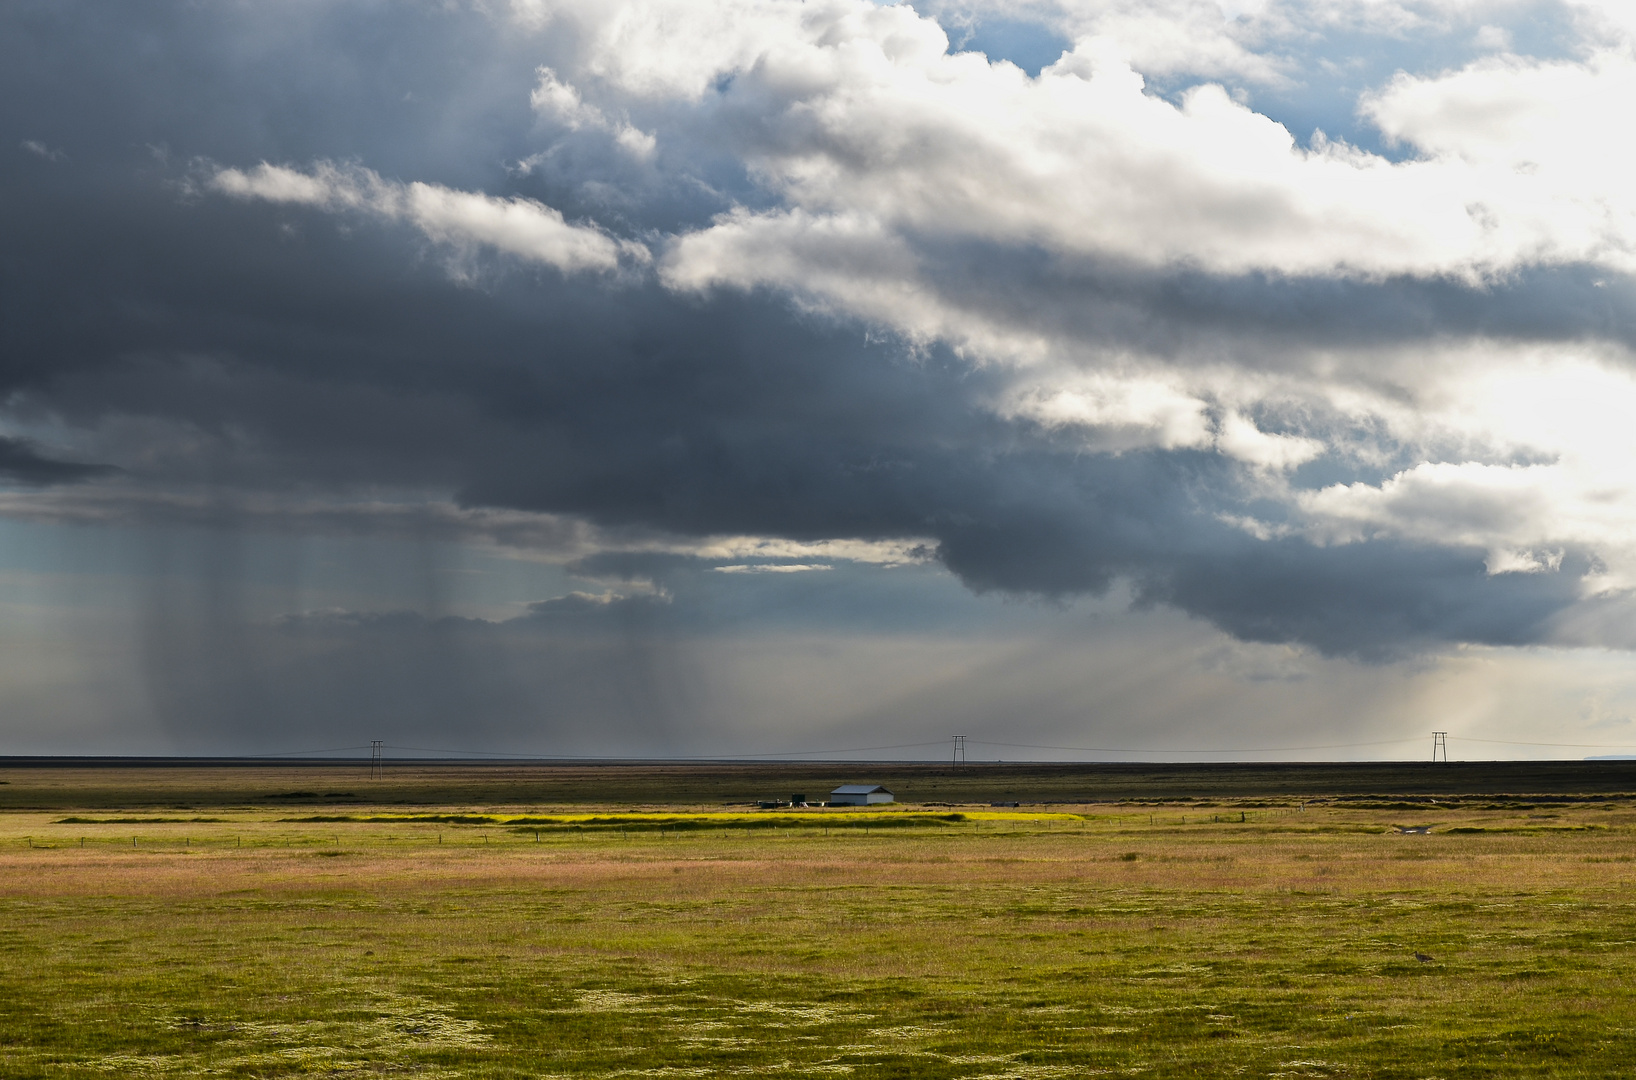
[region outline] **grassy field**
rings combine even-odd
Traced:
[[[1023,807],[912,804],[876,811],[757,811],[704,799],[665,806],[652,788],[627,801],[530,800],[495,774],[428,770],[419,780],[399,775],[390,797],[357,776],[241,770],[0,770],[10,808],[0,815],[0,1076],[676,1077],[750,1075],[886,1077],[1607,1077],[1629,1075],[1636,1056],[1636,801],[1601,782],[1527,795],[1512,775],[1477,793],[1317,789],[1286,773],[1271,790]],[[1037,796],[1018,772],[961,782]],[[792,777],[773,771],[754,778],[754,794],[780,794]],[[487,798],[435,801],[453,787],[481,783]],[[716,796],[748,781],[736,772],[708,791]]]

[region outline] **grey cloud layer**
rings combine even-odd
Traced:
[[[107,474],[113,470],[106,466],[57,460],[43,455],[25,439],[0,437],[0,476],[26,485],[48,485],[78,482]]]
[[[232,519],[232,507],[320,499],[361,530],[383,514],[382,491],[411,504],[551,515],[597,528],[678,537],[921,540],[971,588],[1064,597],[1127,580],[1144,602],[1169,604],[1253,640],[1377,658],[1452,641],[1511,644],[1547,639],[1597,557],[1574,540],[1516,540],[1560,551],[1555,573],[1495,573],[1483,542],[1448,546],[1384,528],[1353,543],[1303,533],[1293,490],[1382,481],[1422,460],[1434,434],[1385,429],[1374,412],[1349,410],[1338,388],[1395,402],[1421,386],[1391,368],[1453,337],[1506,346],[1593,340],[1636,347],[1636,295],[1622,272],[1567,246],[1542,262],[1514,261],[1502,275],[1476,282],[1431,258],[1366,274],[1327,274],[1330,258],[1243,265],[1228,248],[1205,259],[1153,262],[1125,243],[1057,243],[1049,203],[1033,208],[1022,241],[998,225],[943,230],[897,164],[879,171],[889,125],[838,146],[814,135],[830,158],[809,154],[794,116],[826,99],[800,97],[788,62],[729,56],[700,85],[669,96],[584,44],[600,32],[593,16],[556,17],[520,27],[498,14],[368,3],[269,8],[12,4],[0,18],[0,394],[32,442],[0,441],[0,473],[28,484],[89,480],[54,503],[13,501],[8,509],[158,520],[200,500]],[[1112,372],[1123,382],[1102,396],[1118,403],[1172,380],[1183,435],[1133,438],[1111,454],[1096,432],[1148,423],[1138,405],[1098,405],[1093,422],[1058,422],[1063,393]],[[1325,447],[1284,472],[1224,449],[1229,420],[1247,415],[1268,438],[1318,439]],[[742,221],[709,273],[683,274],[678,240]],[[626,572],[663,579],[670,555],[622,555]],[[851,188],[804,168],[855,155]],[[944,201],[1004,215],[974,176],[973,191]],[[1369,453],[1346,453],[1347,431],[1367,435]],[[102,478],[67,460],[116,466]],[[844,89],[847,70],[815,73]],[[557,542],[510,533],[518,547]]]

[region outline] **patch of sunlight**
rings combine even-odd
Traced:
[[[1152,975],[1182,975],[1210,973],[1212,969],[1208,967],[1194,964],[1179,964],[1163,967],[1144,969],[1134,972],[1137,976]]]
[[[1268,1073],[1269,1077],[1324,1077],[1332,1070],[1342,1068],[1338,1064],[1321,1060],[1298,1060],[1279,1063],[1279,1071]]]
[[[680,1024],[671,1025],[670,1030],[681,1034],[707,1038],[706,1033],[721,1030],[732,1026],[724,1021],[714,1020],[698,1020]]]
[[[106,1057],[91,1060],[83,1063],[89,1067],[122,1075],[159,1075],[173,1071],[173,1066],[179,1063],[175,1057],[150,1055],[143,1056],[129,1055],[111,1055]]]
[[[1009,1065],[1004,1072],[976,1075],[967,1080],[1049,1080],[1056,1077],[1102,1075],[1108,1074],[1112,1070],[1088,1068],[1081,1066],[1051,1065]]]
[[[609,990],[579,990],[575,992],[578,1008],[583,1011],[602,1012],[654,1012],[675,1011],[676,1007],[659,1004],[650,996]]]
[[[928,1026],[905,1025],[894,1027],[871,1029],[866,1033],[869,1037],[895,1039],[906,1039],[930,1037],[946,1034],[948,1030],[947,1025]]]
[[[322,1071],[333,1075],[375,1071],[406,1053],[488,1048],[493,1040],[476,1021],[461,1019],[422,999],[379,993],[366,995],[377,1014],[361,1020],[275,1022],[179,1016],[156,1016],[155,1023],[162,1028],[220,1032],[228,1036],[207,1053],[141,1057],[120,1054],[86,1062],[90,1068],[129,1076],[195,1076],[225,1072],[289,1074],[292,1068],[299,1072]],[[455,1076],[455,1071],[422,1069],[419,1075],[428,1077]]]
[[[799,1024],[814,1025],[829,1023],[845,1020],[855,1022],[873,1019],[873,1015],[852,1012],[839,1006],[807,1003],[798,1004],[771,1002],[740,1003],[739,1008],[741,1012],[770,1014],[789,1019]]]

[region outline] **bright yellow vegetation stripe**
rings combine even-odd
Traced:
[[[1058,823],[1091,820],[1091,816],[1060,812],[1040,812],[1036,813],[976,810],[930,811],[904,809],[886,810],[861,808],[857,811],[820,811],[814,812],[768,811],[743,812],[727,811],[674,812],[616,811],[548,814],[412,813],[387,813],[356,815],[315,815],[289,819],[297,821],[376,822],[519,825],[595,824],[599,825],[640,824],[730,824],[765,825],[773,822],[796,825],[856,824],[870,819],[899,826],[909,823],[943,825],[982,821],[1032,823]]]

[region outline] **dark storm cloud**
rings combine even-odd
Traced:
[[[1047,252],[936,237],[916,237],[927,254],[925,276],[957,306],[1022,330],[1053,333],[1086,344],[1139,349],[1154,355],[1193,362],[1201,356],[1229,356],[1262,369],[1294,366],[1315,350],[1402,347],[1470,336],[1525,342],[1611,340],[1636,348],[1636,279],[1601,268],[1576,265],[1530,267],[1478,284],[1441,277],[1386,276],[1379,279],[1261,273],[1222,276],[1187,267],[1155,269],[1122,261],[1064,257]]]
[[[1513,574],[1490,577],[1480,556],[1427,547],[1411,548],[1383,541],[1348,550],[1284,541],[1267,544],[1231,543],[1143,581],[1138,594],[1143,602],[1167,603],[1206,619],[1244,641],[1308,644],[1327,654],[1378,660],[1397,659],[1441,642],[1456,641],[1494,645],[1526,645],[1550,638],[1556,616],[1579,600],[1577,582],[1567,574]]]
[[[1566,575],[1485,575],[1480,554],[1377,542],[1319,548],[1297,539],[1263,543],[1217,519],[1245,498],[1240,477],[1219,455],[1168,451],[1089,455],[1069,437],[992,411],[1007,375],[935,346],[912,349],[849,318],[800,312],[775,293],[677,295],[651,279],[619,284],[473,255],[451,279],[448,252],[399,225],[199,194],[199,163],[359,161],[389,177],[540,198],[572,218],[604,209],[561,156],[522,175],[507,167],[540,150],[527,95],[556,45],[548,34],[524,40],[482,14],[427,6],[8,5],[0,34],[0,146],[62,146],[61,159],[18,149],[0,166],[6,209],[0,220],[0,387],[15,415],[73,426],[120,468],[130,514],[175,512],[160,495],[215,493],[218,509],[246,496],[396,490],[451,496],[462,505],[579,516],[600,526],[692,537],[744,533],[807,540],[924,538],[971,588],[1053,597],[1104,592],[1118,579],[1248,640],[1305,642],[1329,653],[1374,657],[1450,641],[1537,641],[1574,592]],[[1344,282],[1062,266],[1062,260],[968,244],[944,249],[934,274],[948,294],[1017,322],[1050,323],[1086,342],[1176,354],[1203,346],[1270,358],[1300,348],[1402,342],[1446,329],[1532,339],[1600,333],[1631,342],[1636,310],[1627,281],[1610,288],[1579,268],[1529,272],[1491,288],[1425,281]],[[313,709],[426,714],[457,707],[426,686],[486,685],[514,695],[488,712],[518,714],[532,697],[494,667],[512,661],[464,646],[433,664],[428,641],[466,641],[488,627],[351,615],[322,625],[361,644],[308,658]],[[753,190],[714,191],[686,197],[632,190],[606,223],[631,235],[700,222]],[[523,617],[532,625],[654,616],[656,599],[552,600]],[[96,467],[49,461],[14,440],[0,442],[0,472],[29,483],[92,478]],[[677,556],[601,555],[577,564],[582,571],[662,580]],[[382,686],[397,669],[422,671],[384,702],[343,687],[348,664]],[[185,675],[167,683],[161,697],[226,703],[239,694]],[[1007,297],[992,294],[996,273],[1013,284]],[[317,634],[322,620],[283,627]]]
[[[77,482],[108,475],[116,470],[107,466],[58,460],[41,454],[35,446],[26,440],[0,436],[0,477],[29,485],[46,485]]]

